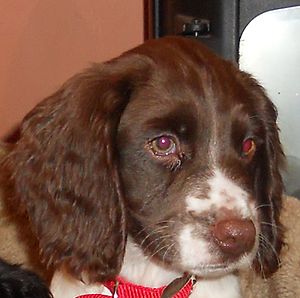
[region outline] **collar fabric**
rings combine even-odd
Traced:
[[[134,284],[123,280],[117,277],[117,281],[108,281],[103,284],[109,289],[112,294],[111,296],[106,295],[102,294],[89,294],[77,296],[76,298],[107,298],[111,297],[116,298],[160,298],[166,286],[155,288],[146,287]],[[185,284],[172,298],[185,298],[189,297],[192,291],[194,282],[191,278]]]

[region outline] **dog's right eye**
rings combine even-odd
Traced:
[[[177,151],[177,147],[176,142],[172,136],[163,135],[165,136],[161,136],[154,139],[150,142],[150,146],[153,153],[158,156],[167,156],[173,154],[175,154]]]

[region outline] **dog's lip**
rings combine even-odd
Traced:
[[[200,269],[203,270],[210,271],[223,270],[227,269],[230,267],[226,264],[208,264],[204,266]]]
[[[208,269],[221,269],[219,268],[223,269],[228,267],[228,265],[226,264],[208,264],[210,265],[206,265],[205,268]]]
[[[211,276],[218,275],[230,272],[232,269],[230,265],[226,264],[205,264],[207,265],[198,266],[193,268],[187,271],[190,273],[197,276]]]
[[[210,277],[215,277],[230,273],[240,269],[245,268],[245,266],[248,266],[249,262],[242,262],[242,260],[239,260],[241,261],[231,263],[231,262],[210,263],[196,265],[196,266],[187,270],[186,271],[194,275],[199,277],[203,276]]]

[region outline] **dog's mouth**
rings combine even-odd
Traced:
[[[245,267],[249,264],[247,263],[242,262],[239,262],[235,263],[227,263],[209,264],[205,264],[193,267],[188,269],[189,274],[191,274],[200,277],[216,277],[220,276],[236,271]]]
[[[245,223],[245,229],[252,229],[247,235],[243,236],[239,235],[236,240],[231,230],[228,237],[227,229],[231,229],[232,223],[226,221],[219,235],[217,235],[216,239],[212,237],[208,239],[199,236],[195,233],[193,226],[185,226],[182,230],[178,243],[180,248],[179,252],[180,258],[180,267],[191,274],[199,276],[217,276],[222,275],[250,267],[256,255],[258,248],[258,239],[257,230],[252,223]],[[233,231],[243,233],[240,228]],[[215,233],[219,233],[218,229]]]
[[[197,262],[197,259],[193,262],[186,262],[182,261],[180,265],[181,269],[182,270],[196,276],[203,277],[217,277],[221,276],[251,267],[256,255],[256,250],[254,250],[250,253],[244,255],[238,259],[234,261],[229,260],[225,260],[221,262],[216,262],[212,259],[208,262]],[[220,260],[216,257],[217,261]]]

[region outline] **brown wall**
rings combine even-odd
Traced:
[[[136,45],[143,41],[143,0],[58,0],[0,0],[0,13],[1,17],[0,28],[0,138],[6,135],[36,103],[57,89],[61,83],[73,74],[88,66],[91,62],[107,60]]]

